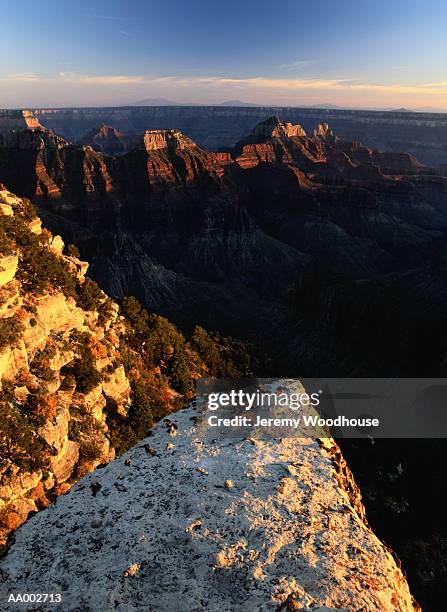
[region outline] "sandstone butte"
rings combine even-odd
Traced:
[[[359,491],[333,439],[277,438],[265,433],[249,440],[238,434],[227,437],[206,429],[194,404],[157,424],[148,438],[105,467],[84,477],[52,506],[33,517],[15,533],[14,542],[0,566],[2,592],[60,592],[64,601],[53,609],[76,610],[232,611],[263,610],[416,611],[406,580],[389,550],[384,546],[366,524]],[[283,380],[272,384],[268,391],[303,391],[297,381]]]

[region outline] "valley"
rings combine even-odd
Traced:
[[[78,142],[42,126],[51,114],[20,115],[26,124],[17,127],[17,113],[9,116],[12,122],[0,134],[0,181],[12,192],[35,203],[45,227],[80,249],[80,258],[90,261],[89,274],[112,299],[120,302],[133,295],[155,316],[168,317],[186,338],[196,339],[177,364],[168,367],[168,376],[175,377],[167,387],[186,397],[179,371],[248,372],[277,377],[326,376],[445,376],[447,368],[447,340],[445,329],[447,258],[447,179],[439,170],[408,153],[377,150],[343,137],[325,122],[308,129],[270,115],[221,151],[208,150],[177,127],[146,129],[134,140],[125,138],[118,127],[90,125],[90,137]],[[430,524],[425,523],[426,504],[436,509],[437,481],[444,451],[443,442],[381,440],[372,444],[340,443],[361,486],[371,523],[404,560],[417,598],[434,603],[445,579],[444,553],[439,544],[445,531],[441,514],[433,510]],[[202,370],[188,352],[214,343],[216,337],[220,355],[231,354],[231,365],[212,369],[205,358]],[[247,362],[244,345],[252,347],[257,359]],[[425,469],[420,469],[413,459],[423,452]],[[427,461],[433,474],[427,485]],[[421,550],[425,563],[415,562]],[[425,566],[434,569],[427,577]],[[169,400],[162,410],[169,411]]]

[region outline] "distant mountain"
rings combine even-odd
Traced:
[[[252,107],[260,106],[259,104],[237,100],[227,100],[219,103],[215,103],[181,102],[175,101],[161,97],[156,98],[147,98],[131,104],[131,106],[203,106],[220,106],[239,107],[243,106]]]
[[[259,104],[237,100],[228,100],[220,103],[219,106],[240,107],[240,106],[255,107],[260,106]],[[269,106],[271,105],[267,105],[265,106]]]
[[[345,107],[330,103],[318,103],[320,104],[315,104],[310,106],[310,108],[319,109],[343,109],[347,107]]]
[[[192,103],[183,103],[175,101],[161,97],[155,98],[146,98],[142,100],[132,103],[131,106],[188,106],[195,105]]]
[[[384,109],[388,112],[415,112],[411,109],[410,109],[403,107],[399,107],[401,108],[390,108]]]

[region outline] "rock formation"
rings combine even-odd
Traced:
[[[119,307],[85,276],[89,264],[79,260],[72,247],[66,255],[62,239],[42,228],[30,202],[19,198],[0,186],[0,546],[4,545],[8,534],[25,521],[29,514],[47,506],[56,496],[68,490],[81,476],[112,459],[116,450],[121,451],[140,439],[157,419],[180,405],[190,397],[192,379],[217,366],[220,358],[215,351],[212,368],[205,367],[206,355],[200,356],[201,350],[216,351],[217,345],[202,329],[193,336],[198,346],[187,343],[181,334],[162,317],[149,316],[133,301],[119,314]],[[226,355],[233,351],[227,345]]]
[[[55,610],[180,610],[322,610],[409,612],[417,609],[404,577],[391,554],[366,525],[358,491],[335,443],[331,439],[319,440],[289,438],[277,439],[268,435],[248,439],[236,434],[229,438],[203,428],[194,407],[183,410],[157,425],[146,440],[103,469],[84,478],[51,507],[37,515],[15,534],[14,542],[0,566],[0,589],[4,592],[61,592],[62,602]],[[293,381],[279,381],[270,389],[296,389]]]
[[[0,132],[7,132],[13,130],[36,129],[44,129],[33,111],[25,110],[4,110],[0,109]]]
[[[0,142],[0,178],[11,189],[36,201],[47,224],[70,242],[76,242],[91,265],[91,274],[113,297],[135,294],[150,310],[162,313],[186,328],[195,323],[264,344],[279,336],[283,363],[298,363],[316,376],[324,363],[331,373],[343,363],[343,372],[377,372],[384,353],[374,347],[375,363],[366,364],[363,351],[346,347],[342,330],[353,319],[369,317],[380,319],[361,329],[389,327],[392,338],[402,328],[415,326],[416,312],[424,312],[422,292],[428,291],[434,298],[423,316],[438,317],[446,298],[440,286],[444,260],[425,270],[432,258],[444,253],[442,237],[447,228],[447,179],[417,161],[412,155],[374,151],[357,142],[336,137],[325,123],[308,136],[300,126],[282,123],[275,115],[261,123],[233,149],[219,153],[207,151],[176,130],[146,130],[138,146],[118,157],[104,155],[88,146],[76,146],[46,130],[31,130],[6,134]],[[308,287],[307,298],[317,300],[311,309],[325,314],[312,322],[296,313],[290,321],[290,300],[295,304],[296,292],[320,265],[326,276],[335,273],[344,277],[333,286]],[[395,288],[412,313],[408,318],[394,315]],[[419,358],[407,365],[409,376],[420,364]],[[313,330],[324,322],[327,329],[323,336]],[[365,308],[364,293],[368,293],[373,309]],[[411,352],[407,347],[400,363],[406,362]],[[373,279],[380,279],[382,289],[373,288]],[[322,355],[335,355],[330,365]],[[290,333],[300,319],[304,324]],[[432,357],[437,369],[442,360]],[[298,299],[300,313],[305,305]],[[264,332],[274,326],[275,334]],[[391,363],[399,362],[388,353]]]
[[[232,147],[257,125],[275,113],[285,122],[301,125],[309,135],[319,123],[328,123],[337,135],[347,141],[360,141],[370,148],[395,152],[409,151],[425,164],[434,165],[447,163],[445,144],[447,137],[447,114],[437,113],[300,108],[292,107],[236,107],[208,106],[192,107],[170,106],[94,108],[37,109],[33,111],[0,111],[0,129],[14,118],[12,125],[23,125],[23,113],[27,115],[27,121],[34,119],[46,127],[73,141],[79,141],[86,133],[102,124],[106,124],[126,134],[138,135],[149,129],[169,128],[182,131],[201,146],[217,151],[224,147]]]
[[[12,254],[0,255],[0,379],[2,386],[2,401],[11,407],[11,413],[1,417],[14,422],[14,404],[19,408],[18,418],[23,426],[20,411],[33,411],[37,434],[43,446],[36,444],[35,453],[42,452],[42,457],[35,457],[32,449],[29,457],[11,452],[18,461],[9,461],[3,455],[0,467],[0,542],[4,542],[5,536],[26,519],[29,513],[47,505],[53,495],[68,490],[74,476],[88,472],[115,456],[107,435],[105,407],[108,398],[123,408],[130,401],[130,386],[122,365],[115,361],[119,351],[119,338],[124,332],[123,322],[118,316],[118,307],[112,303],[106,314],[100,317],[101,304],[105,303],[106,296],[101,297],[96,310],[88,311],[78,306],[74,298],[66,295],[64,287],[53,285],[39,293],[27,288],[23,269],[26,265],[19,243],[28,239],[25,232],[46,244],[48,267],[52,261],[59,263],[82,285],[85,281],[86,264],[76,258],[62,255],[63,244],[60,237],[44,236],[39,223],[27,218],[26,203],[4,190],[0,192],[2,214],[7,226],[15,227],[18,242],[12,244],[13,230],[9,232]],[[82,348],[72,339],[75,334],[87,337],[98,357],[95,361],[98,380],[82,391],[64,375],[64,368],[81,354]],[[46,453],[48,457],[47,465],[33,470],[34,458],[38,464]],[[84,429],[80,436],[73,432],[78,426]],[[0,251],[5,251],[6,244],[1,244]],[[50,282],[51,274],[49,268],[43,273],[48,273]],[[11,439],[10,444],[20,443]]]
[[[98,128],[92,129],[79,140],[79,144],[89,145],[96,150],[107,155],[120,155],[130,150],[137,144],[137,137],[133,137],[107,125],[103,124]]]

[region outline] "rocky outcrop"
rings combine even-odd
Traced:
[[[1,240],[11,240],[8,246],[3,242],[0,250],[7,248],[16,249],[15,253],[0,256],[0,380],[3,387],[1,395],[3,413],[1,418],[13,421],[15,409],[25,414],[33,412],[36,436],[42,441],[43,446],[31,441],[28,450],[31,454],[23,464],[21,454],[3,455],[0,464],[0,543],[4,543],[7,534],[26,519],[29,513],[47,505],[59,490],[66,490],[72,483],[77,471],[87,472],[99,464],[109,461],[115,455],[108,438],[105,411],[106,397],[110,397],[121,407],[131,400],[129,383],[121,367],[120,376],[106,374],[108,365],[118,356],[117,348],[111,341],[111,336],[121,336],[124,329],[115,309],[110,309],[103,322],[98,323],[98,317],[78,306],[73,298],[66,295],[63,287],[50,286],[39,295],[27,288],[22,266],[26,266],[20,244],[14,242],[14,231],[19,232],[21,242],[26,239],[26,231],[41,237],[49,252],[59,261],[75,270],[81,267],[83,271],[76,277],[79,283],[85,283],[86,266],[78,266],[78,259],[61,254],[64,246],[60,236],[45,236],[27,216],[27,204],[3,189],[0,193],[2,204],[11,208],[6,214],[8,222],[2,230],[9,229]],[[77,333],[97,341],[102,351],[102,361],[91,367],[99,374],[94,389],[82,392],[74,383],[67,385],[67,375],[64,368],[78,357],[80,348],[71,338]],[[2,451],[8,450],[6,443],[9,434],[2,430]],[[82,435],[74,432],[78,424],[83,430]],[[33,463],[42,464],[37,470],[32,468]],[[96,307],[106,300],[104,293]],[[49,267],[46,272],[50,280],[52,272]],[[9,406],[9,414],[3,412]],[[43,459],[49,457],[46,465]],[[48,267],[52,259],[47,259]]]
[[[299,137],[306,138],[306,133],[300,125],[292,125],[291,123],[281,122],[277,115],[269,118],[265,121],[258,124],[253,129],[249,138],[258,139],[262,142],[267,138],[282,138]]]
[[[177,130],[147,130],[143,137],[143,141],[146,151],[155,151],[161,149],[170,149],[175,150],[190,149],[196,147],[195,143],[181,133]]]
[[[88,145],[98,151],[107,155],[121,155],[132,149],[137,144],[138,138],[134,136],[124,133],[108,125],[103,124],[98,128],[94,128],[87,133],[79,142],[79,144]]]
[[[77,249],[71,244],[66,249],[61,237],[43,229],[30,201],[17,197],[1,186],[0,194],[0,550],[12,531],[25,521],[29,514],[45,507],[81,477],[125,450],[144,436],[156,420],[186,402],[192,395],[193,381],[202,374],[228,367],[233,376],[240,370],[231,356],[236,356],[228,339],[222,349],[203,329],[196,328],[189,343],[166,319],[147,313],[135,299],[127,297],[121,309],[86,275],[88,264],[79,260]],[[244,357],[247,369],[250,361],[248,354]],[[235,344],[236,352],[244,348]]]
[[[193,406],[156,425],[149,438],[102,470],[81,480],[55,505],[37,515],[15,534],[14,542],[0,566],[2,592],[35,592],[45,590],[62,593],[62,603],[54,609],[73,610],[149,609],[158,611],[185,610],[328,610],[393,612],[416,610],[405,579],[389,551],[364,523],[361,504],[353,502],[352,489],[345,488],[340,472],[340,453],[333,441],[289,437],[277,438],[265,434],[248,439],[236,434],[230,437],[206,430]],[[296,390],[297,382],[281,381],[268,390]]]
[[[25,110],[12,110],[0,109],[0,132],[7,132],[13,130],[36,129],[44,129],[33,111]]]
[[[180,130],[203,147],[217,151],[224,147],[232,147],[260,122],[276,113],[282,121],[301,125],[309,135],[319,123],[328,123],[340,138],[350,141],[360,141],[370,148],[395,152],[408,151],[426,164],[435,165],[447,162],[445,143],[447,136],[447,114],[435,113],[300,108],[294,107],[238,107],[206,106],[195,107],[175,106],[152,106],[146,107],[36,109],[32,115],[45,126],[71,140],[78,141],[86,133],[104,123],[124,133],[140,134],[149,129],[168,128]],[[18,114],[25,111],[0,111],[0,118],[10,113]]]

